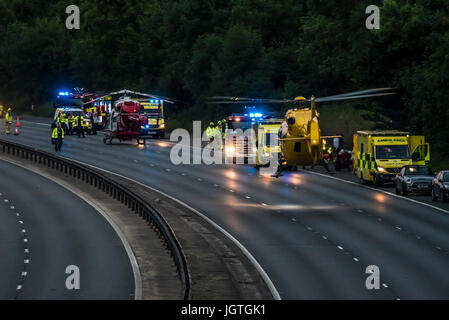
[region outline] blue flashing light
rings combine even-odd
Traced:
[[[260,118],[264,115],[261,113],[255,113],[255,117],[258,118]]]
[[[66,94],[63,92],[59,92],[59,96],[64,96]]]
[[[148,129],[151,127],[147,124],[146,126],[145,124],[145,128]]]
[[[250,117],[253,118],[255,116],[254,113],[250,113]]]

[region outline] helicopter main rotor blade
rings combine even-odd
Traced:
[[[356,96],[332,97],[319,98],[315,99],[315,102],[319,103],[324,102],[341,101],[345,100],[360,99],[373,97],[386,96],[394,95],[397,93],[393,92],[389,92],[391,93],[380,93],[376,94],[360,95]]]
[[[376,89],[371,89],[359,91],[348,93],[341,94],[324,97],[317,98],[316,100],[317,102],[317,99],[322,99],[339,98],[355,96],[360,96],[372,94],[388,93],[396,89],[390,88],[374,88]]]

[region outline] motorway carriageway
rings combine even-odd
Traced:
[[[67,189],[40,175],[0,159],[0,300],[83,299],[134,299],[134,277],[130,259],[121,240],[110,224],[97,210]],[[73,271],[66,275],[66,268],[73,265],[78,267],[80,272],[80,290],[67,290],[66,281]]]
[[[449,299],[449,213],[431,207],[354,184],[347,183],[308,172],[288,173],[279,179],[260,175],[251,166],[237,165],[173,165],[170,160],[171,143],[167,141],[147,141],[145,148],[140,148],[134,143],[104,145],[100,134],[79,139],[75,136],[66,137],[61,156],[87,163],[124,176],[157,189],[189,205],[205,215],[231,234],[252,254],[268,275],[282,299]],[[20,143],[54,153],[50,140],[49,118],[45,123],[23,122],[19,136],[5,136],[3,121],[0,126],[0,138]],[[365,283],[368,276],[365,269],[370,265],[377,265],[380,270],[381,286],[380,290],[367,290]]]

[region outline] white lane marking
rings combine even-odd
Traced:
[[[22,288],[21,284],[20,286],[19,284],[16,289],[19,290],[23,289]]]
[[[15,207],[14,206],[10,206],[10,209],[15,209]]]
[[[402,230],[401,227],[396,227],[397,230]]]
[[[25,259],[24,262],[24,264],[29,264],[29,259]]]
[[[144,184],[140,182],[130,178],[117,173],[106,170],[90,164],[85,163],[81,161],[76,160],[64,157],[61,157],[98,170],[114,175],[135,183],[149,189],[162,195],[174,201],[195,213],[213,226],[231,240],[243,253],[250,261],[257,270],[263,279],[275,300],[281,300],[281,297],[278,291],[266,272],[263,268],[247,248],[228,232],[204,214],[190,206],[184,202],[169,195],[159,190]]]
[[[251,199],[251,197],[249,196],[245,196],[246,199]]]
[[[29,249],[24,249],[24,253],[28,253],[27,254],[29,253]]]
[[[95,204],[85,197],[83,195],[74,193],[70,187],[48,175],[33,169],[24,166],[20,164],[16,163],[12,161],[3,159],[3,160],[12,164],[23,168],[23,169],[31,171],[50,180],[59,185],[86,202],[102,215],[111,226],[119,237],[124,247],[130,261],[132,268],[134,277],[135,287],[135,292],[134,296],[135,300],[142,300],[142,281],[139,267],[136,258],[132,249],[130,245],[126,239],[124,235],[119,228],[111,218],[100,208]],[[29,242],[25,237],[24,242]]]
[[[5,204],[6,203],[10,201],[8,199],[4,199]]]
[[[51,125],[49,124],[36,122],[25,120],[20,120],[20,122],[29,123],[36,124],[38,125],[50,127]]]
[[[22,233],[26,233],[26,230],[24,229],[22,229]]]
[[[338,249],[343,250],[344,248],[340,246],[337,246]]]
[[[21,275],[22,277],[26,277],[27,276],[27,272],[22,272]]]
[[[19,223],[22,224],[23,224],[23,221],[20,220]]]
[[[215,184],[214,183],[214,187],[219,187],[219,185]]]
[[[382,285],[386,288],[388,288],[388,285],[384,283]]]
[[[294,222],[298,221],[294,218],[291,220]]]
[[[323,236],[321,237],[325,240],[329,239],[325,236]]]
[[[353,257],[353,259],[354,261],[359,262],[359,259],[355,257]]]
[[[233,190],[228,190],[232,193],[235,193],[235,191]]]
[[[267,204],[263,203],[260,204],[263,206],[269,206]]]
[[[449,211],[429,204],[405,197],[380,189],[373,188],[368,186],[357,183],[332,176],[328,176],[323,174],[311,171],[305,171],[308,173],[339,181],[350,184],[369,189],[373,191],[374,191],[386,194],[400,199],[409,201],[418,204],[437,210],[446,214],[449,214]]]

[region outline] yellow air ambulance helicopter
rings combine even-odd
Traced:
[[[391,95],[396,94],[392,88],[379,88],[319,98],[311,97],[309,100],[301,96],[297,97],[293,100],[285,99],[278,100],[274,99],[260,99],[233,97],[211,97],[210,99],[220,101],[214,101],[209,103],[216,104],[291,104],[298,106],[287,111],[285,118],[280,127],[279,134],[279,139],[281,146],[282,155],[286,158],[288,167],[293,168],[300,166],[313,166],[319,164],[323,157],[323,139],[339,138],[342,136],[322,136],[319,124],[319,114],[316,107],[316,103],[339,101]],[[303,106],[310,101],[310,107]]]

